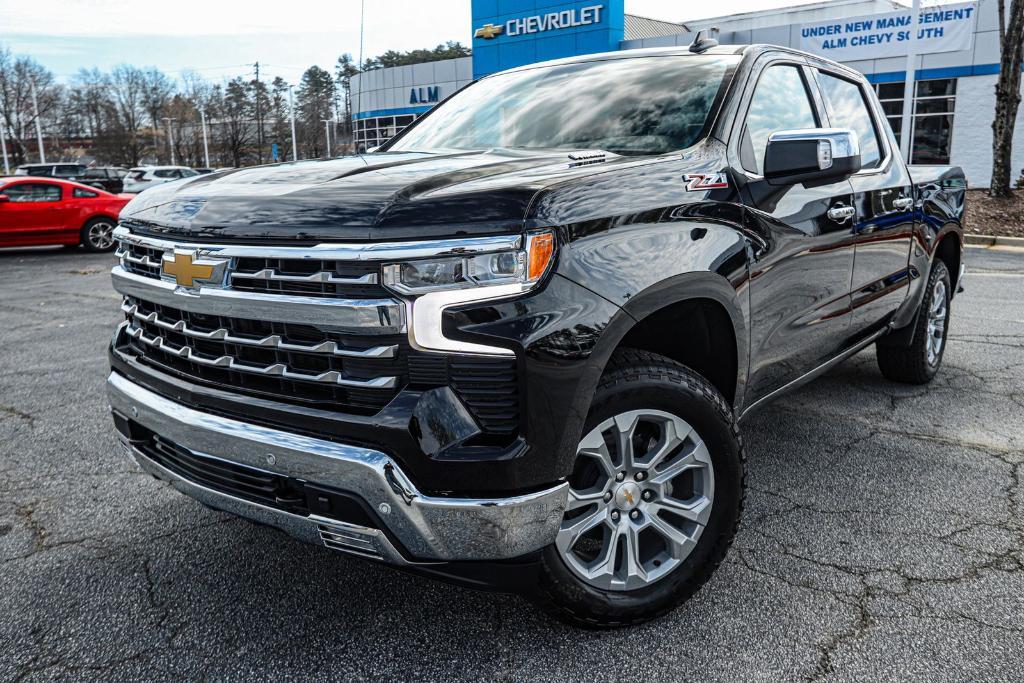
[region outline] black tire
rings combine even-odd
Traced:
[[[86,251],[93,253],[102,253],[111,251],[116,247],[116,243],[109,234],[116,228],[116,220],[104,217],[100,217],[89,220],[83,227],[81,231],[81,244]],[[102,229],[102,239],[99,233]]]
[[[560,620],[587,628],[610,628],[636,624],[665,614],[692,596],[708,579],[724,558],[738,527],[745,494],[744,449],[731,409],[720,393],[704,378],[689,368],[657,354],[626,349],[615,352],[598,386],[585,424],[584,435],[610,417],[632,410],[658,410],[682,418],[700,435],[708,449],[713,466],[714,492],[710,515],[697,543],[683,561],[661,578],[645,586],[631,590],[607,590],[593,586],[571,570],[554,544],[543,550],[535,600],[541,608]]]
[[[951,310],[950,306],[952,290],[950,274],[943,261],[936,260],[932,266],[926,288],[915,322],[911,343],[906,346],[887,345],[883,342],[876,344],[876,356],[879,369],[884,377],[895,382],[918,385],[930,383],[938,371],[945,351]],[[939,345],[937,351],[934,346],[936,337],[932,315],[936,310],[937,304],[941,306],[942,325],[938,332]],[[941,296],[943,301],[937,302],[937,296]]]

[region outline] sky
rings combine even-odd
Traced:
[[[278,76],[296,84],[307,67],[315,63],[333,72],[333,65],[340,53],[360,54],[359,18],[361,0],[247,0],[172,0],[0,0],[0,44],[18,55],[30,55],[52,71],[60,82],[67,81],[80,67],[97,67],[105,71],[120,63],[157,67],[174,77],[189,69],[214,82],[252,73],[252,63],[261,62],[261,78]],[[403,50],[432,47],[451,39],[471,44],[470,0],[367,0],[363,52],[369,58],[390,49]],[[814,0],[717,0],[708,3],[689,0],[625,0],[626,12],[675,22],[799,4]]]

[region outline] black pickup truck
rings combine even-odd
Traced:
[[[688,48],[628,51],[531,65],[481,79],[453,95],[372,154],[219,172],[147,191],[126,206],[117,230],[119,263],[111,273],[125,316],[110,345],[109,397],[122,446],[144,469],[197,500],[335,550],[478,587],[523,591],[560,618],[591,627],[634,623],[664,613],[695,592],[723,559],[738,526],[744,497],[744,455],[739,426],[751,411],[873,343],[881,372],[893,381],[927,384],[941,365],[952,299],[962,279],[964,176],[958,167],[907,167],[872,89],[858,72],[814,56],[772,46],[725,47],[703,40]]]

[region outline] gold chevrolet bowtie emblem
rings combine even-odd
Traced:
[[[634,505],[634,498],[632,494],[628,489],[624,489],[623,492],[627,502],[627,504],[631,506]]]
[[[504,32],[503,31],[503,26],[488,23],[475,31],[474,37],[477,38],[492,39]]]
[[[197,259],[194,253],[183,251],[176,251],[171,254],[164,254],[162,262],[162,269],[164,274],[173,276],[179,286],[192,287],[196,280],[208,280],[214,277],[215,269],[223,262],[213,260]]]

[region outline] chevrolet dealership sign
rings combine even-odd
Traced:
[[[618,50],[624,35],[625,19],[624,0],[471,0],[472,15],[470,27],[473,38],[472,77],[478,78],[500,71],[528,64],[563,58]]]
[[[600,23],[603,5],[593,5],[585,7],[569,9],[561,11],[510,19],[500,26],[489,23],[477,29],[474,34],[475,38],[492,39],[500,35],[514,36],[541,33],[553,30],[581,27]]]
[[[912,11],[908,10],[817,22],[800,26],[800,49],[842,62],[890,57],[906,56],[912,35]],[[933,53],[968,50],[972,47],[977,8],[974,3],[921,8],[918,21],[916,52],[921,53]]]

